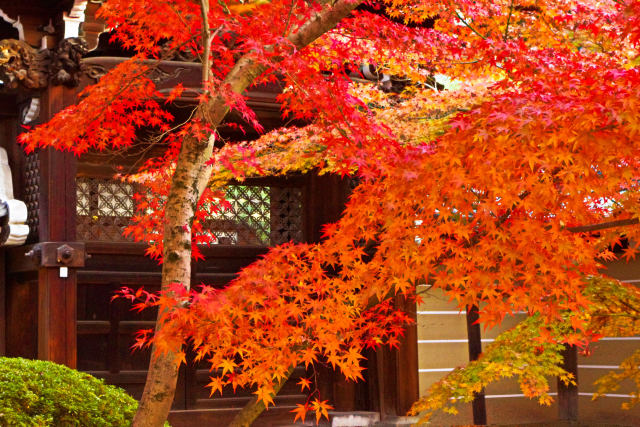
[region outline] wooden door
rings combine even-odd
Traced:
[[[77,200],[76,219],[78,240],[85,242],[88,259],[85,267],[77,271],[77,348],[78,368],[126,389],[133,397],[138,398],[142,395],[150,354],[149,350],[131,350],[137,330],[153,328],[156,313],[150,311],[139,313],[131,311],[129,302],[120,299],[112,300],[114,293],[122,287],[138,288],[143,286],[148,291],[158,290],[160,283],[160,265],[144,255],[145,246],[123,237],[121,232],[133,214],[133,194],[136,190],[131,185],[102,176],[91,176],[85,172],[77,176]],[[291,240],[302,241],[305,237],[304,201],[306,178],[294,179],[238,185],[228,188],[228,196],[233,207],[231,211],[212,217],[208,224],[218,236],[220,244],[202,249],[207,261],[194,262],[192,284],[204,284],[223,286],[231,280],[240,269],[249,264],[266,251],[268,246]],[[181,413],[188,410],[190,419],[195,411],[214,418],[219,422],[229,418],[251,398],[251,390],[225,393],[224,397],[210,397],[206,385],[211,374],[205,364],[196,365],[192,361],[182,368],[173,407],[176,412],[171,421],[179,426]],[[276,399],[279,411],[269,413],[268,417],[287,414],[289,410],[306,398],[295,384],[305,369],[297,369],[290,381]]]

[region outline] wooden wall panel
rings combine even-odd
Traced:
[[[418,340],[444,340],[453,338],[466,339],[466,320],[464,315],[459,315],[456,310],[455,313],[446,315],[439,315],[419,313]]]
[[[541,425],[537,423],[547,423],[557,421],[558,408],[555,403],[549,406],[541,406],[535,401],[521,396],[515,397],[498,397],[487,394],[486,399],[488,424],[504,424],[514,426],[519,426],[528,423],[535,423],[532,425]]]
[[[581,394],[579,397],[579,418],[582,423],[605,423],[628,426],[640,426],[640,408],[637,407],[631,410],[621,410],[620,405],[625,399],[618,397],[603,397],[593,402],[591,396]]]
[[[190,409],[216,409],[221,410],[240,409],[250,400],[254,397],[253,393],[254,389],[238,389],[234,392],[231,386],[226,386],[223,392],[222,397],[218,392],[214,396],[210,396],[210,390],[204,386],[210,382],[210,377],[217,374],[214,372],[210,372],[204,363],[201,369],[196,369],[192,374],[192,385],[190,388],[192,392],[189,397],[189,402],[187,406]],[[303,367],[298,367],[293,373],[291,377],[274,399],[276,406],[281,409],[287,408],[292,409],[296,407],[296,404],[302,404],[306,401],[307,395],[300,392],[300,387],[295,383],[299,382],[300,377],[305,376],[305,371]]]
[[[170,413],[168,420],[173,427],[214,426],[224,426],[229,424],[237,412],[236,409],[203,409],[199,410],[175,410]],[[270,407],[270,409],[264,412],[254,424],[257,427],[279,427],[292,425],[293,414],[290,412],[290,407]],[[303,424],[295,424],[296,426],[303,425],[312,425],[307,417],[307,423]]]
[[[6,325],[7,329],[6,340],[6,355],[12,357],[37,358],[37,344],[38,335],[37,326],[38,321],[36,308],[38,303],[38,283],[36,274],[21,274],[19,275],[11,275],[7,277],[6,298]]]
[[[625,338],[606,337],[590,346],[592,351],[591,355],[587,357],[579,355],[578,360],[579,365],[616,365],[624,359],[632,354],[635,350],[640,349],[640,338],[631,337]]]

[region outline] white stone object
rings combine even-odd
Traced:
[[[63,13],[64,29],[64,38],[78,37],[80,32],[80,25],[84,22],[85,18],[85,12],[87,5],[87,0],[75,0],[71,10]]]
[[[11,170],[8,163],[8,158],[6,150],[0,147],[0,200],[5,202],[8,211],[6,215],[8,216],[6,224],[2,227],[9,227],[8,236],[5,242],[1,243],[4,246],[16,246],[24,243],[29,233],[29,228],[26,224],[28,215],[25,203],[19,200],[13,199],[13,191]]]
[[[358,411],[352,412],[330,412],[331,426],[334,427],[363,427],[372,426],[380,421],[380,414],[376,412]]]

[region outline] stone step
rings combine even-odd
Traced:
[[[388,417],[384,420],[373,425],[376,427],[408,427],[413,425],[417,423],[420,418],[418,417],[399,416],[395,417]]]
[[[380,421],[380,414],[377,412],[359,411],[339,412],[335,411],[333,412],[329,412],[329,422],[331,427],[367,427],[376,425],[376,423]]]

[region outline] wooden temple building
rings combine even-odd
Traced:
[[[97,81],[107,70],[121,62],[127,53],[107,44],[103,24],[94,17],[100,0],[31,0],[27,2],[0,0],[0,242],[0,355],[51,360],[87,372],[126,389],[133,397],[140,398],[147,373],[149,352],[131,350],[135,332],[153,325],[155,313],[133,313],[125,300],[110,301],[115,291],[124,286],[159,289],[160,266],[144,255],[145,247],[121,235],[134,211],[133,195],[137,188],[114,177],[116,172],[133,171],[143,156],[154,155],[154,147],[139,145],[123,153],[93,152],[78,158],[72,154],[48,149],[26,154],[16,140],[24,125],[33,126],[47,121],[57,112],[76,101],[80,89]],[[322,224],[337,219],[349,193],[350,183],[337,177],[309,175],[257,180],[228,188],[233,209],[214,223],[221,243],[205,249],[206,261],[194,263],[193,283],[225,284],[271,245],[289,241],[318,241]],[[367,355],[366,383],[347,383],[331,371],[322,372],[318,387],[338,411],[366,411],[390,422],[404,414],[429,384],[480,351],[482,343],[492,338],[469,323],[464,314],[450,308],[445,300],[435,295],[417,309],[418,326],[409,329],[399,351],[382,350]],[[249,400],[249,391],[212,398],[204,385],[209,382],[209,370],[190,361],[182,368],[170,421],[173,426],[222,426]],[[487,397],[463,408],[461,415],[436,421],[449,424],[528,422],[534,413],[548,420],[558,419],[557,409],[541,410],[518,396],[512,384],[504,383],[485,393]],[[181,58],[163,62],[152,77],[160,89],[182,82],[185,87],[200,88],[200,65]],[[255,425],[283,425],[292,422],[291,409],[306,398],[294,383],[305,371],[301,367],[276,398],[276,407],[264,413]],[[280,89],[275,85],[249,90],[249,102],[266,128],[281,126],[280,109],[275,97]],[[572,419],[578,403],[588,406],[587,398],[575,390],[562,390],[561,417]],[[599,421],[607,421],[619,399],[586,413]],[[591,365],[609,366],[605,356],[601,361],[573,362],[573,369]],[[629,274],[627,266],[621,274],[640,280],[640,268]],[[190,100],[184,99],[184,110],[171,111],[177,116],[187,114]],[[632,412],[632,423],[640,424],[640,414]]]

